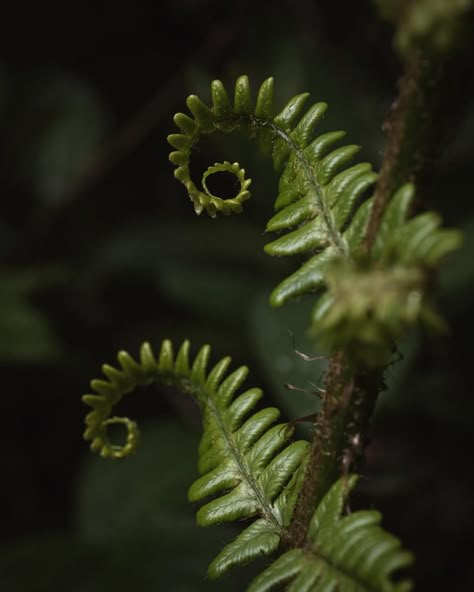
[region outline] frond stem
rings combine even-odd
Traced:
[[[309,452],[309,458],[302,487],[289,529],[289,537],[292,545],[297,547],[304,545],[312,513],[337,479],[341,476],[355,470],[361,459],[364,448],[367,443],[369,422],[373,412],[378,394],[384,389],[383,374],[379,369],[357,374],[342,351],[332,357],[327,375],[322,406],[314,425],[314,433]]]

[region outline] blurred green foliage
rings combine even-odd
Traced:
[[[0,574],[0,589],[15,592],[122,590],[213,590],[217,585],[204,581],[205,566],[228,535],[216,529],[197,529],[183,495],[195,476],[196,410],[174,392],[139,393],[126,411],[143,422],[152,417],[161,419],[145,428],[138,456],[125,463],[111,465],[90,457],[81,439],[83,411],[79,398],[102,362],[111,361],[120,347],[133,352],[144,339],[158,344],[165,337],[212,343],[215,359],[228,354],[252,369],[252,383],[265,387],[267,404],[276,403],[293,419],[315,411],[319,402],[313,392],[325,368],[325,359],[307,363],[293,349],[316,356],[305,333],[311,302],[307,300],[277,311],[266,305],[271,290],[289,269],[288,262],[265,257],[263,230],[276,189],[271,168],[244,141],[214,138],[195,155],[196,166],[205,170],[216,158],[240,161],[255,182],[243,216],[216,221],[196,218],[182,188],[173,180],[165,137],[173,130],[172,113],[183,109],[185,95],[195,92],[206,98],[211,78],[231,81],[245,71],[256,84],[272,73],[276,78],[280,104],[295,93],[310,90],[312,98],[330,103],[323,129],[347,129],[349,140],[362,144],[362,158],[378,164],[383,143],[382,120],[394,95],[399,66],[391,50],[391,31],[368,2],[338,4],[327,1],[275,2],[270,8],[248,2],[225,6],[213,0],[182,0],[147,9],[125,3],[31,5],[27,11],[12,3],[4,8],[0,46],[0,352],[3,411]],[[384,515],[384,525],[417,554],[416,577],[419,591],[447,586],[456,572],[459,590],[474,587],[466,550],[474,527],[471,484],[472,375],[474,215],[471,185],[474,129],[473,63],[464,61],[462,84],[450,90],[452,108],[446,113],[444,149],[432,167],[432,181],[420,197],[419,207],[438,209],[448,225],[462,227],[466,236],[463,248],[447,260],[440,277],[440,306],[451,327],[451,336],[429,340],[415,334],[402,346],[403,361],[389,370],[389,390],[381,398],[360,493],[362,503],[367,493]],[[129,122],[137,113],[144,122],[141,136]],[[240,589],[242,580],[227,578],[225,590]],[[147,108],[148,101],[158,90],[160,99]],[[286,383],[310,392],[285,389]],[[155,479],[165,469],[166,481]]]
[[[61,282],[61,270],[49,267],[39,267],[12,271],[3,271],[0,275],[0,362],[5,363],[29,363],[49,361],[59,357],[61,349],[54,329],[46,316],[31,303],[32,297],[43,289],[56,285]]]
[[[397,29],[394,40],[395,47],[404,55],[414,48],[422,46],[431,53],[441,55],[448,52],[461,41],[462,37],[470,34],[469,28],[465,27],[469,14],[474,7],[472,0],[374,0],[382,16],[395,23]]]

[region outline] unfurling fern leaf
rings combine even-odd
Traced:
[[[443,256],[460,244],[460,234],[456,231],[439,229],[440,219],[430,212],[407,221],[409,208],[414,196],[413,185],[403,186],[392,199],[370,253],[364,253],[363,243],[372,208],[371,189],[377,178],[369,163],[348,166],[359,148],[355,145],[336,147],[345,134],[338,131],[315,136],[314,129],[327,109],[326,103],[316,103],[305,111],[308,93],[297,95],[275,116],[273,102],[273,79],[269,78],[261,85],[255,105],[251,98],[248,77],[242,76],[237,80],[232,104],[220,80],[211,83],[212,108],[193,95],[186,101],[193,117],[178,112],[174,119],[182,133],[169,135],[168,140],[176,150],[169,158],[176,166],[175,175],[185,186],[198,214],[204,211],[214,217],[219,212],[228,214],[241,211],[243,202],[251,196],[248,190],[250,182],[238,163],[217,164],[205,171],[200,190],[190,176],[190,160],[193,148],[202,136],[216,132],[228,133],[240,130],[256,140],[260,148],[271,155],[275,169],[280,176],[279,191],[274,206],[277,212],[268,222],[266,230],[283,234],[265,247],[266,253],[276,256],[305,255],[309,258],[297,271],[280,283],[271,295],[271,304],[278,307],[290,299],[310,292],[318,295],[313,316],[314,332],[330,351],[346,347],[359,364],[378,365],[386,363],[394,341],[408,325],[421,321],[438,326],[442,323],[425,298],[425,288],[432,270]],[[219,198],[208,191],[206,181],[209,176],[220,171],[232,172],[238,179],[241,188],[235,197],[228,199]],[[377,298],[365,286],[377,286]]]
[[[236,394],[248,374],[247,367],[241,367],[225,377],[231,358],[225,357],[207,372],[210,350],[208,346],[202,347],[191,366],[189,358],[189,342],[185,341],[175,357],[171,343],[164,340],[157,360],[148,343],[142,345],[139,363],[123,350],[117,355],[121,370],[104,364],[103,371],[108,380],[92,380],[91,385],[96,394],[83,395],[83,401],[94,409],[86,416],[85,438],[91,441],[91,448],[105,457],[124,458],[135,451],[138,435],[137,426],[127,418],[110,417],[111,412],[124,396],[138,386],[153,384],[172,385],[193,396],[201,408],[204,428],[199,450],[199,471],[201,475],[190,487],[187,497],[194,502],[213,498],[197,511],[197,523],[203,526],[238,520],[253,520],[209,565],[208,576],[218,578],[231,567],[274,552],[280,547],[292,546],[288,528],[302,483],[307,456],[308,443],[304,441],[290,441],[293,429],[287,424],[276,424],[280,412],[274,408],[265,408],[250,415],[262,395],[261,389],[252,388],[241,394]],[[254,581],[250,589],[255,591],[270,590],[276,585],[296,577],[289,590],[343,590],[396,592],[408,589],[405,584],[391,584],[392,571],[410,564],[411,555],[400,550],[398,540],[381,530],[377,512],[361,512],[339,519],[347,497],[355,482],[355,476],[341,479],[322,500],[311,522],[306,546],[286,552]],[[122,422],[127,428],[126,445],[112,445],[107,434],[108,425]],[[362,539],[367,556],[353,551]]]
[[[395,583],[390,579],[396,570],[409,566],[413,560],[412,554],[402,549],[399,540],[380,528],[380,514],[375,511],[360,511],[341,517],[347,497],[357,480],[356,475],[338,480],[323,499],[313,516],[309,528],[307,545],[303,548],[289,550],[281,556],[255,579],[247,592],[266,592],[279,589],[288,583],[287,592],[332,592],[350,590],[354,592],[406,592],[412,588],[411,582],[405,580]]]
[[[138,435],[136,425],[127,418],[110,417],[112,410],[124,396],[138,386],[153,384],[172,385],[193,396],[202,410],[204,430],[199,450],[199,471],[201,475],[190,488],[188,498],[194,502],[215,496],[197,512],[197,521],[201,526],[246,519],[255,520],[214,559],[209,569],[209,577],[218,577],[234,564],[241,564],[261,555],[275,551],[284,537],[299,490],[308,443],[304,441],[289,442],[294,429],[286,424],[275,424],[280,412],[275,408],[265,408],[248,417],[262,396],[262,390],[253,388],[236,395],[248,372],[247,367],[241,367],[225,378],[230,358],[223,358],[208,374],[207,369],[210,352],[209,346],[202,347],[191,366],[189,360],[189,342],[184,342],[175,358],[171,342],[164,340],[157,360],[147,342],[142,346],[138,363],[123,351],[118,354],[120,370],[104,364],[103,371],[108,380],[92,380],[91,385],[96,394],[83,395],[83,401],[94,409],[86,417],[85,438],[91,441],[91,449],[106,457],[123,458],[135,451]],[[127,429],[126,445],[112,445],[107,434],[108,425],[122,422]]]

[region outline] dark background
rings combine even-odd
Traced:
[[[395,94],[400,65],[391,48],[391,27],[380,22],[370,2],[295,1],[266,3],[169,0],[152,5],[126,2],[3,3],[0,27],[0,365],[1,389],[0,590],[17,591],[241,590],[250,574],[238,573],[214,584],[205,580],[206,565],[233,533],[232,528],[197,529],[185,492],[194,478],[200,420],[192,403],[175,392],[149,390],[123,403],[123,411],[137,417],[144,431],[139,453],[127,463],[108,463],[92,457],[81,438],[85,409],[79,398],[104,362],[114,363],[115,352],[123,348],[135,355],[145,339],[157,348],[163,338],[213,344],[214,359],[227,354],[251,367],[251,381],[265,387],[269,402],[281,406],[288,418],[304,415],[318,407],[314,396],[284,389],[287,381],[306,389],[324,373],[324,363],[307,364],[295,355],[288,330],[295,334],[297,348],[312,352],[304,332],[312,302],[306,301],[275,311],[266,306],[271,289],[295,263],[273,260],[263,254],[265,222],[271,211],[277,183],[269,164],[241,139],[213,138],[202,145],[193,162],[197,174],[217,159],[239,160],[254,179],[245,215],[215,221],[195,216],[184,190],[173,178],[166,135],[175,131],[172,114],[185,108],[185,97],[192,92],[209,101],[209,81],[219,77],[230,89],[237,75],[248,73],[254,90],[267,75],[275,76],[278,105],[305,89],[331,106],[320,130],[347,129],[348,141],[362,144],[361,158],[379,166],[383,142],[382,123]],[[474,588],[469,548],[473,526],[471,447],[474,407],[472,401],[471,307],[474,293],[474,211],[472,189],[474,118],[472,57],[468,50],[459,64],[458,83],[450,89],[442,135],[432,165],[431,183],[419,197],[420,206],[438,209],[448,225],[462,227],[466,234],[464,247],[448,258],[439,275],[438,302],[452,329],[450,336],[432,338],[414,332],[401,347],[403,360],[389,370],[389,389],[380,400],[357,504],[382,509],[385,525],[418,555],[414,571],[418,590]]]

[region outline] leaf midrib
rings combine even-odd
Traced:
[[[224,419],[213,399],[209,397],[204,404],[209,407],[214,418],[226,443],[228,449],[239,469],[243,479],[250,487],[258,501],[261,509],[262,517],[273,524],[282,537],[285,530],[275,517],[271,503],[269,503],[262,488],[253,474],[245,458],[245,454],[241,452],[235,443],[232,432],[228,428]]]

